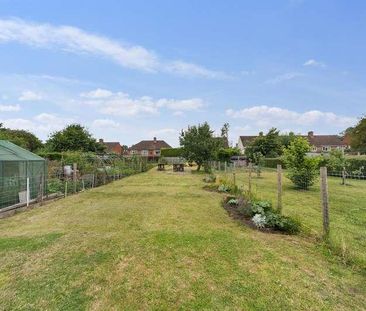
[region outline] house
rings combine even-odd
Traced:
[[[144,157],[153,158],[160,157],[162,147],[163,148],[173,148],[163,140],[157,140],[155,136],[152,140],[144,140],[134,145],[129,148],[129,155],[139,155]]]
[[[104,140],[103,139],[99,139],[99,143],[104,145],[106,148],[106,152],[110,154],[112,153],[120,155],[124,154],[123,153],[123,148],[120,144],[119,142],[104,142]]]
[[[314,131],[309,131],[307,135],[302,135],[302,137],[306,138],[311,146],[311,151],[317,153],[325,152],[329,152],[336,149],[339,150],[345,150],[349,148],[349,144],[346,139],[340,136],[336,135],[314,135]],[[244,155],[246,147],[259,136],[240,136],[238,142],[237,146],[241,151]]]
[[[238,143],[237,142],[237,147],[241,152],[243,155],[245,152],[246,147],[258,136],[239,136]]]
[[[314,131],[310,131],[307,136],[302,136],[308,139],[309,143],[311,146],[311,151],[314,152],[318,153],[325,152],[329,152],[332,150],[341,150],[343,151],[349,148],[349,144],[347,142],[343,137],[336,135],[314,135]]]

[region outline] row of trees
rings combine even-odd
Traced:
[[[67,126],[62,130],[52,133],[47,141],[43,145],[42,141],[33,134],[25,130],[16,130],[5,128],[0,122],[0,140],[7,140],[24,148],[33,152],[41,151],[52,152],[74,151],[89,152],[96,152],[100,153],[105,150],[105,146],[97,141],[85,127],[79,124],[72,124]]]

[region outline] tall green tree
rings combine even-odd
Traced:
[[[7,140],[21,147],[30,151],[34,152],[40,149],[43,145],[40,139],[39,139],[32,133],[28,131],[24,130],[15,130],[3,127],[3,123],[0,123],[0,140]]]
[[[196,162],[197,166],[197,172],[203,166],[206,172],[210,170],[209,161],[214,160],[216,154],[218,150],[222,144],[222,140],[217,139],[213,135],[214,131],[212,130],[207,122],[195,126],[191,126],[186,130],[182,130],[180,137],[180,144],[182,148],[182,156],[189,161]]]
[[[246,149],[246,155],[252,160],[254,160],[254,155],[260,153],[265,157],[277,157],[282,154],[282,146],[280,138],[279,131],[275,128],[271,128],[265,136],[261,131],[258,136]]]
[[[71,124],[64,128],[63,130],[54,132],[46,142],[46,148],[52,151],[58,152],[69,151],[96,152],[103,152],[105,149],[105,145],[101,144],[96,141],[85,127],[79,124]]]
[[[348,129],[347,133],[350,135],[351,141],[351,145],[352,149],[362,152],[366,152],[366,116],[362,117],[364,118],[361,118],[357,125],[354,128]]]
[[[307,154],[311,149],[310,145],[307,139],[300,137],[296,137],[284,151],[284,160],[286,165],[287,171],[287,176],[298,188],[307,189],[314,183],[318,174],[319,161],[320,161],[319,157],[309,157]]]

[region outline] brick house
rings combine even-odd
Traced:
[[[310,144],[312,149],[310,150],[313,152],[319,153],[324,152],[329,152],[332,150],[341,150],[343,151],[349,148],[349,144],[347,142],[343,137],[336,135],[314,135],[314,131],[310,131],[307,136],[302,136],[306,138],[307,138]]]
[[[139,155],[145,157],[151,158],[151,159],[155,158],[160,157],[162,148],[173,148],[163,140],[157,140],[155,136],[152,140],[144,140],[130,147],[128,153],[130,156],[135,155]]]
[[[99,139],[99,143],[103,144],[106,148],[106,152],[108,153],[112,153],[120,155],[124,154],[123,153],[123,148],[120,144],[119,142],[104,142],[104,140],[103,139]]]
[[[302,137],[306,138],[311,146],[311,151],[317,153],[325,152],[329,152],[332,150],[345,150],[349,148],[349,144],[346,139],[340,136],[336,135],[314,135],[314,131],[309,131],[307,135],[302,135]],[[241,151],[244,154],[246,147],[258,136],[240,136],[238,140],[237,146]]]

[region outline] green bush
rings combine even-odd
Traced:
[[[237,211],[246,218],[251,220],[255,224],[257,228],[268,228],[290,234],[296,234],[301,230],[301,226],[300,222],[289,217],[281,215],[278,211],[273,209],[271,202],[267,201],[249,201],[242,197],[228,197],[225,203],[233,206],[237,206]]]
[[[166,157],[181,157],[183,152],[182,148],[164,148],[162,149],[161,150],[161,156]]]
[[[322,157],[310,157],[306,154],[310,151],[310,146],[308,141],[302,137],[296,137],[284,151],[284,160],[286,164],[287,170],[287,177],[294,183],[296,187],[307,190],[311,186],[313,185],[316,179],[319,174],[319,162]]]
[[[216,176],[212,174],[209,175],[204,177],[203,181],[207,183],[212,183],[216,182]]]
[[[271,168],[277,168],[277,165],[280,164],[282,165],[282,168],[286,168],[285,162],[284,162],[283,158],[279,157],[277,158],[263,158],[262,161],[264,167]]]

